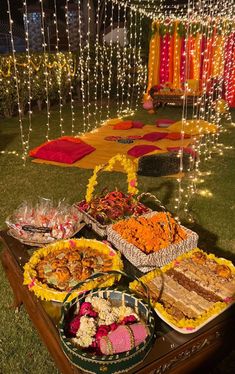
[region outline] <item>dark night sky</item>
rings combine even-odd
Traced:
[[[12,18],[13,18],[14,22],[22,26],[23,26],[22,18],[22,14],[19,9],[22,8],[23,2],[23,0],[10,0]],[[0,20],[4,20],[8,22],[7,7],[7,0],[0,0]],[[57,2],[57,9],[58,15],[57,13],[58,18],[62,18],[63,19],[64,12],[63,8],[64,4],[65,6],[66,0],[56,0]],[[180,4],[187,4],[187,0],[165,0],[163,4],[175,4],[173,5]],[[44,4],[44,8],[48,7],[53,10],[54,8],[54,0],[44,0],[43,2]],[[27,4],[30,5],[39,4],[39,0],[27,0]],[[156,0],[156,4],[159,3],[159,0]],[[95,2],[96,4],[96,0],[94,0]]]
[[[10,2],[12,18],[17,24],[22,25],[23,25],[22,20],[22,14],[19,9],[22,8],[23,2],[23,0],[10,0]],[[3,20],[8,21],[7,8],[8,10],[7,1],[8,0],[0,0],[0,20]],[[57,5],[58,17],[63,16],[63,10],[61,9],[65,4],[66,0],[57,0]],[[44,0],[44,7],[46,7],[45,4],[47,4],[49,8],[54,9],[54,0],[50,0],[46,1]],[[27,0],[27,5],[32,5],[39,4],[39,0]]]

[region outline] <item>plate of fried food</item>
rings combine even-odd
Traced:
[[[114,250],[105,243],[95,240],[80,238],[82,239],[73,239],[60,241],[49,245],[36,251],[24,267],[24,284],[28,286],[29,290],[34,292],[40,299],[62,302],[66,296],[68,292],[80,282],[86,280],[93,274],[97,272],[106,272],[112,270],[123,270],[123,265],[119,253]],[[88,281],[83,287],[76,290],[75,295],[79,292],[83,292],[98,287],[107,287],[113,284],[117,276],[108,274],[96,280]],[[74,297],[73,293],[70,298]]]

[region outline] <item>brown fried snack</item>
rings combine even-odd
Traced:
[[[192,258],[193,262],[200,265],[204,265],[207,259],[206,255],[204,253],[197,251],[199,252],[194,252],[192,256]]]
[[[80,276],[80,280],[83,281],[81,280],[85,280],[92,275],[93,271],[91,268],[83,267],[82,272]]]
[[[97,263],[97,259],[94,257],[86,257],[82,259],[82,266],[85,267],[91,267],[89,268],[93,267],[94,269],[94,267]]]
[[[69,269],[66,267],[60,267],[56,269],[55,274],[55,275],[58,280],[58,282],[64,282],[69,281],[69,280],[71,276]]]
[[[226,265],[217,265],[216,270],[216,274],[221,277],[227,279],[231,277],[231,272],[230,268]]]
[[[76,261],[80,261],[81,259],[81,254],[77,251],[73,251],[69,253],[66,256],[67,259],[69,263],[72,262]]]

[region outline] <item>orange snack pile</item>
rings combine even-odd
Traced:
[[[121,235],[123,239],[132,244],[138,248],[142,251],[147,254],[153,253],[165,248],[172,244],[176,244],[181,241],[185,239],[187,235],[184,229],[179,225],[176,222],[167,212],[168,218],[167,220],[166,213],[160,212],[151,217],[145,217],[131,218],[127,220],[123,220],[118,222],[113,225],[113,230],[114,230]],[[171,224],[169,226],[168,220]]]

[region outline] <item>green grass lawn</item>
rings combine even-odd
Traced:
[[[190,226],[200,234],[200,247],[235,261],[235,240],[234,236],[235,206],[234,184],[235,180],[235,154],[234,149],[224,149],[224,156],[214,154],[211,160],[201,163],[201,171],[211,171],[210,175],[202,176],[203,182],[197,187],[207,189],[212,193],[212,197],[205,197],[196,194],[191,201],[189,208],[193,215],[195,222]],[[0,154],[0,227],[5,228],[5,219],[22,201],[29,200],[34,201],[40,196],[57,200],[65,198],[72,203],[79,200],[84,196],[88,179],[93,171],[75,168],[64,168],[40,164],[34,164],[28,159],[24,167],[21,158],[11,155]],[[51,374],[58,372],[23,308],[17,315],[11,307],[12,293],[1,267],[0,268],[0,374],[20,373]],[[139,188],[141,192],[148,191],[156,195],[168,208],[173,211],[173,200],[177,194],[176,181],[172,178],[163,177],[159,178],[139,177]],[[20,150],[19,128],[17,118],[0,120],[0,150]],[[149,124],[154,124],[154,118],[164,118],[181,119],[181,108],[160,108],[157,114],[151,115],[141,109],[136,113],[135,118]],[[33,130],[31,136],[31,148],[45,141],[46,127],[46,116],[44,112],[35,112],[33,116]],[[100,177],[97,192],[106,186],[110,188],[118,187],[125,189],[125,175],[121,173],[106,173]],[[234,354],[220,364],[213,373],[218,374],[235,373]],[[235,145],[235,128],[225,124],[226,132],[221,134],[219,142],[227,146]],[[59,119],[57,107],[51,109],[51,138],[59,136],[58,123]],[[65,127],[69,133],[71,126],[70,113],[69,108],[65,108],[64,113]],[[81,128],[82,120],[78,109],[75,126],[77,132]],[[233,116],[235,120],[235,112]],[[25,122],[27,126],[27,118]]]

